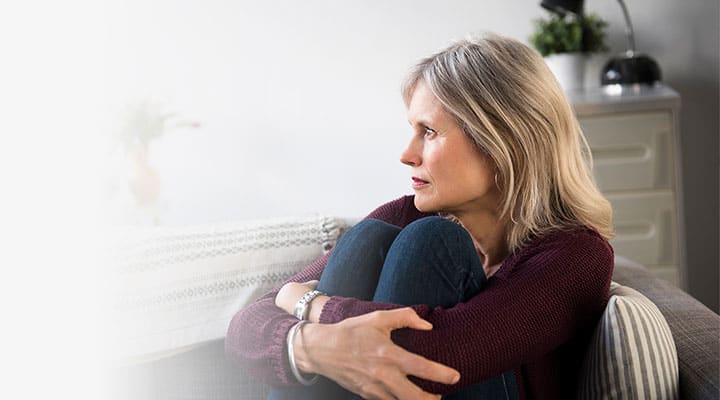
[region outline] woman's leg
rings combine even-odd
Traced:
[[[439,306],[447,308],[471,298],[481,290],[486,280],[480,259],[474,246],[472,239],[466,230],[453,222],[439,217],[427,217],[411,223],[397,236],[390,249],[377,286],[374,301],[409,305],[418,304],[427,304],[432,307]],[[443,398],[452,400],[469,399],[518,399],[516,384],[511,370],[494,378],[464,388],[458,392]]]
[[[357,224],[339,239],[324,270],[317,289],[330,295],[337,295],[367,300],[372,299],[387,254],[393,242],[402,229],[398,227],[375,219],[368,219]],[[271,388],[268,396],[268,400],[303,399],[351,399],[356,397],[329,379],[321,377],[316,384],[308,387],[275,387]]]
[[[411,223],[400,232],[389,251],[373,299],[375,301],[408,305],[426,304],[432,307],[440,306],[446,308],[469,299],[480,291],[486,280],[482,265],[469,233],[455,222],[439,217],[426,217]]]
[[[360,222],[354,226],[338,240],[337,244],[324,270],[317,289],[330,295],[337,295],[365,300],[371,300],[376,290],[378,280],[388,252],[391,246],[400,232],[402,228],[374,219],[368,219]]]

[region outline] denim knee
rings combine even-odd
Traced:
[[[339,239],[337,247],[348,245],[352,246],[356,253],[363,254],[381,252],[384,256],[389,248],[400,232],[401,228],[376,219],[366,219],[356,224],[346,233]]]
[[[405,227],[397,237],[388,254],[386,265],[380,279],[376,298],[408,304],[423,303],[433,305],[448,306],[464,300],[478,292],[486,280],[471,236],[464,228],[449,220],[439,217],[428,217],[416,221]]]
[[[437,216],[432,216],[417,220],[405,227],[397,239],[401,240],[410,245],[421,249],[425,249],[442,244],[451,248],[453,254],[475,253],[475,248],[474,243],[469,233],[460,225],[448,219]]]
[[[400,231],[400,227],[388,223],[377,219],[369,218],[359,222],[352,227],[348,233],[353,232],[359,235],[373,237],[384,242],[388,241],[392,242]],[[388,240],[382,240],[384,239],[390,239]]]
[[[374,219],[367,219],[358,223],[340,238],[330,257],[319,282],[318,289],[332,295],[339,295],[367,300],[372,298],[380,274],[387,254],[393,242],[400,231],[399,227]]]
[[[425,237],[422,233],[440,234],[438,235],[451,234],[455,234],[468,235],[468,238],[471,239],[463,227],[449,219],[438,216],[432,216],[426,217],[414,221],[404,228],[404,234],[413,235],[422,234],[421,238]]]

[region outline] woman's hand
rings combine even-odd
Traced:
[[[433,329],[430,323],[422,319],[410,307],[388,311],[378,311],[345,320],[336,324],[309,324],[304,326],[295,340],[295,360],[301,372],[321,374],[331,379],[347,389],[367,399],[439,399],[440,396],[425,392],[408,379],[409,375],[445,384],[455,384],[461,376],[456,370],[407,351],[392,342],[389,335],[394,329],[407,328],[425,330]]]
[[[275,298],[275,305],[292,315],[294,314],[295,306],[302,296],[309,291],[315,289],[318,284],[318,280],[314,280],[303,283],[290,282],[282,286]]]

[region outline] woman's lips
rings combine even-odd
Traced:
[[[412,178],[412,186],[414,189],[421,188],[425,186],[429,185],[429,182],[414,176]]]

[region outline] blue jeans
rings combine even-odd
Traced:
[[[413,222],[403,229],[378,220],[370,219],[360,222],[340,238],[328,262],[318,285],[318,290],[333,295],[405,305],[424,304],[446,308],[467,300],[479,292],[487,280],[470,235],[459,225],[439,217],[427,217]],[[494,378],[468,386],[453,394],[447,395],[442,399],[462,400],[469,399],[518,399],[519,395],[512,370]],[[354,399],[359,398],[328,379],[321,377],[317,384],[307,387],[272,387],[269,394],[269,400],[300,399]]]

